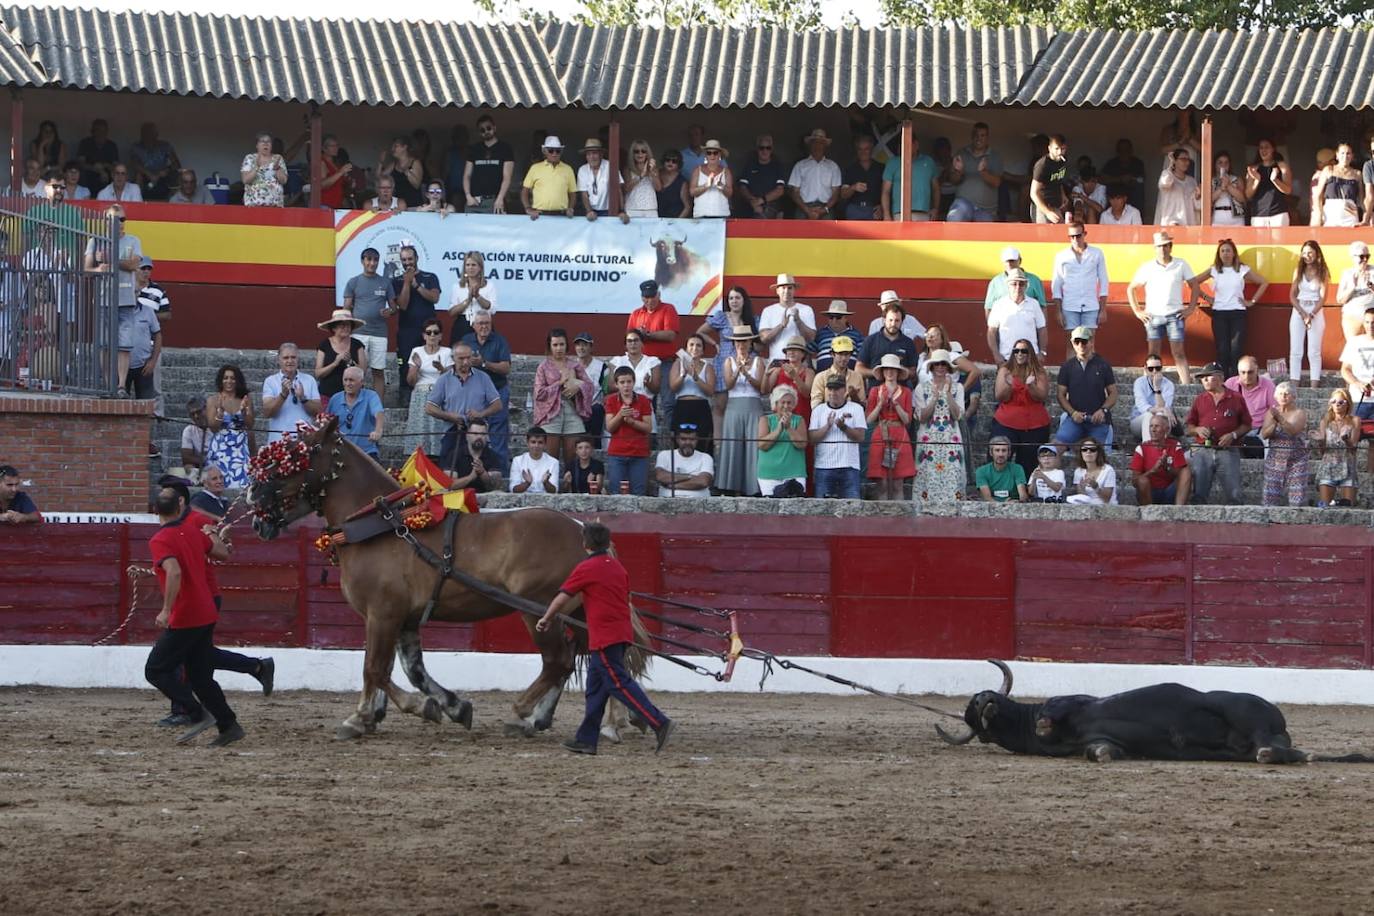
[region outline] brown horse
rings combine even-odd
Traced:
[[[383,717],[388,696],[401,710],[438,722],[443,714],[470,729],[472,704],[433,681],[423,665],[419,623],[440,574],[407,543],[389,532],[358,543],[338,547],[341,589],[348,602],[366,621],[364,684],[357,710],[336,730],[339,738],[354,738],[373,731]],[[303,429],[273,454],[269,445],[254,460],[256,474],[247,497],[255,512],[253,526],[261,538],[270,540],[293,521],[317,510],[334,528],[379,496],[399,490],[399,486],[382,468],[338,433],[337,418],[329,417],[318,428]],[[532,508],[462,516],[454,538],[454,567],[491,586],[547,606],[572,568],[584,558],[580,522],[554,510]],[[541,634],[534,629],[534,618],[525,614],[525,623],[543,659],[540,674],[514,705],[517,721],[507,725],[507,733],[532,734],[550,727],[559,698],[574,668],[579,647],[557,628]],[[449,579],[444,585],[430,618],[437,621],[474,622],[512,613],[512,609]],[[399,688],[391,679],[394,656],[399,656],[408,679],[424,695],[422,699]],[[414,531],[415,539],[442,556],[442,527]]]

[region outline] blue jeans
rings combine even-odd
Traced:
[[[976,222],[995,222],[997,214],[996,208],[986,209],[978,208],[971,202],[966,199],[956,197],[950,207],[946,221],[955,222],[971,221]]]
[[[1076,328],[1080,326],[1097,329],[1100,309],[1096,308],[1078,310],[1064,306],[1061,311],[1064,327],[1071,332]]]
[[[815,497],[820,498],[860,499],[860,473],[858,468],[814,468]]]
[[[1072,415],[1065,412],[1061,417],[1061,422],[1055,436],[1056,441],[1065,444],[1077,443],[1090,435],[1105,446],[1110,446],[1112,442],[1112,426],[1109,416],[1103,424],[1093,424],[1089,422],[1079,423],[1073,420]]]
[[[1160,340],[1166,337],[1172,342],[1182,342],[1185,336],[1184,331],[1184,322],[1181,312],[1174,315],[1161,317],[1151,316],[1146,328],[1147,340]]]
[[[620,494],[622,481],[629,480],[630,495],[642,496],[646,494],[649,459],[645,457],[635,457],[607,455],[606,460],[607,487],[602,491],[613,495]]]

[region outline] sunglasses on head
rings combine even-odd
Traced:
[[[698,425],[694,423],[680,423],[678,427],[679,432],[687,431],[696,432],[698,429]]]

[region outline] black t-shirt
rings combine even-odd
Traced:
[[[31,514],[38,511],[37,507],[28,495],[24,491],[20,491],[15,494],[8,507],[0,511],[13,511],[23,514]]]
[[[483,199],[495,197],[500,190],[503,177],[503,163],[514,162],[513,150],[507,142],[498,140],[490,146],[481,142],[475,144],[468,150],[468,160],[472,165],[472,172],[469,181],[469,188],[472,195]]]
[[[91,164],[104,164],[111,165],[119,160],[117,145],[108,139],[102,144],[97,144],[93,137],[86,137],[78,144],[77,157]],[[93,170],[82,170],[81,183],[95,195],[108,183],[106,178]]]
[[[775,159],[765,164],[760,163],[755,159],[751,159],[743,174],[739,177],[738,182],[748,188],[749,193],[757,197],[762,197],[778,188],[785,188],[787,177],[781,164]]]
[[[603,463],[595,458],[590,459],[588,468],[583,469],[580,465],[580,461],[575,458],[565,470],[572,475],[572,488],[571,492],[584,494],[589,493],[588,478],[592,475],[598,475],[604,483],[605,472]]]
[[[866,170],[856,162],[852,163],[842,171],[842,184],[848,186],[861,182],[867,183],[867,190],[863,192],[855,192],[848,202],[852,204],[866,204],[877,209],[881,200],[884,166],[874,160]]]
[[[1076,357],[1065,362],[1060,369],[1057,384],[1066,387],[1069,404],[1080,412],[1091,413],[1102,407],[1106,399],[1108,386],[1115,384],[1114,370],[1100,355],[1095,353],[1084,367]]]
[[[424,298],[416,289],[412,289],[407,307],[398,314],[397,349],[399,359],[408,361],[410,350],[423,344],[423,326],[436,316],[435,305]],[[439,279],[435,274],[417,269],[415,280],[419,288],[441,292],[440,301],[442,303],[442,290]],[[395,302],[403,287],[404,273],[394,276],[391,280],[391,298]]]
[[[469,451],[465,437],[460,437],[460,443],[457,449],[454,469],[451,476],[456,480],[467,476],[472,473],[472,457]],[[501,469],[501,460],[488,443],[483,449],[480,456],[481,462],[488,472]],[[468,486],[480,493],[490,491],[490,487],[480,477],[474,479]]]
[[[1068,160],[1053,160],[1047,155],[1036,162],[1033,168],[1032,179],[1043,184],[1043,199],[1050,208],[1061,207],[1065,199],[1064,186],[1072,182]]]
[[[865,339],[856,358],[870,369],[875,370],[881,361],[882,357],[888,354],[897,354],[901,359],[903,367],[910,369],[917,365],[917,353],[913,341],[899,332],[895,340],[891,340],[880,330]],[[869,376],[866,380],[866,389],[872,389],[880,380]],[[912,379],[902,379],[902,383],[910,388]]]
[[[365,345],[351,336],[349,349],[350,353],[349,360],[338,364],[335,368],[322,378],[316,378],[322,400],[326,403],[330,397],[343,390],[343,373],[346,368],[357,363],[360,355],[365,349]],[[317,349],[324,361],[325,366],[331,364],[337,356],[328,338],[321,341]]]
[[[680,173],[671,183],[661,189],[657,194],[659,216],[665,218],[673,218],[680,217],[685,209],[681,194],[681,189],[686,180]]]

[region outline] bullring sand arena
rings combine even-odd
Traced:
[[[933,716],[880,698],[769,694],[656,694],[680,728],[662,755],[635,733],[593,758],[567,754],[559,747],[580,713],[580,691],[568,692],[552,731],[531,739],[505,738],[500,726],[513,698],[508,694],[476,694],[477,720],[471,733],[394,713],[364,741],[335,742],[332,729],[357,695],[296,691],[230,695],[251,736],[223,753],[179,746],[152,724],[166,709],[152,691],[6,688],[0,699],[0,913],[791,913],[1374,913],[1372,766],[1088,762],[1014,756],[990,745],[946,746],[932,732]],[[1284,706],[1296,745],[1328,754],[1354,749],[1374,733],[1374,709]],[[960,699],[925,697],[929,704],[958,711]]]

